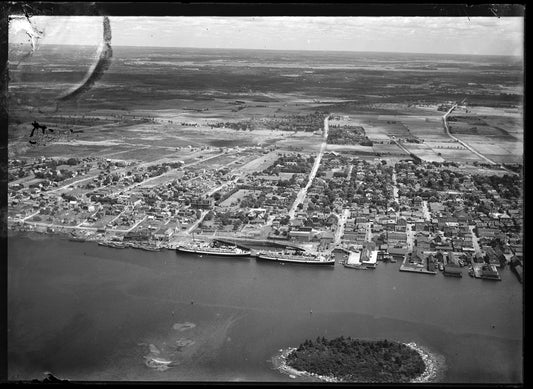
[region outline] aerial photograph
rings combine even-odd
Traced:
[[[7,377],[8,381],[259,383],[523,384],[523,306],[524,16],[83,16],[10,14],[9,18],[8,51],[7,320]]]

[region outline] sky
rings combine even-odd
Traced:
[[[112,46],[138,46],[259,49],[280,50],[325,50],[391,52],[496,55],[508,55],[523,56],[524,19],[519,17],[306,17],[111,17]],[[79,16],[75,17],[37,16],[31,18],[31,23],[21,17],[10,20],[9,41],[14,43],[61,44],[97,45],[102,39],[102,17]]]

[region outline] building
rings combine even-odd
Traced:
[[[299,231],[293,230],[288,233],[289,239],[296,241],[303,242],[309,242],[311,239],[311,231]]]
[[[462,270],[459,266],[454,264],[455,263],[448,263],[448,264],[444,266],[444,270],[443,274],[446,276],[457,277],[462,277]]]

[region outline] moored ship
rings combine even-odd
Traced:
[[[220,256],[231,257],[249,257],[251,253],[250,250],[242,249],[236,246],[234,246],[219,244],[203,242],[190,242],[192,243],[182,244],[176,247],[176,251],[180,253],[190,253],[202,255]]]
[[[283,251],[260,251],[256,252],[256,258],[258,259],[284,263],[306,264],[313,265],[335,265],[335,259],[331,256],[327,257],[323,255],[319,254],[315,254],[307,252],[290,250],[285,250]]]

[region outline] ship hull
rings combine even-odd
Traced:
[[[264,255],[260,254],[256,256],[257,259],[270,261],[277,262],[297,264],[313,265],[328,266],[332,266],[335,264],[335,260],[321,261],[306,260],[302,260],[286,258],[281,258],[273,257],[266,255]]]
[[[227,257],[248,257],[251,255],[249,252],[239,253],[232,253],[216,252],[206,251],[199,249],[188,248],[182,247],[178,247],[177,249],[176,247],[176,252],[180,253],[184,253],[200,255],[218,256]]]

